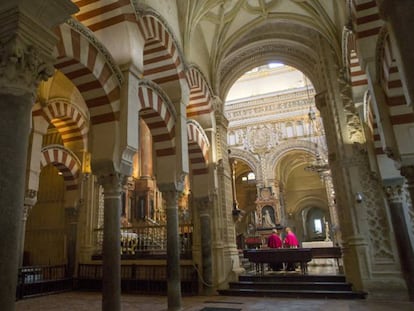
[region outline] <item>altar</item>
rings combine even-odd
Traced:
[[[327,266],[332,267],[334,268],[336,264],[334,258],[314,258],[307,264],[310,266]],[[302,242],[302,247],[307,248],[329,248],[333,247],[333,242],[331,241],[312,241],[308,242]]]

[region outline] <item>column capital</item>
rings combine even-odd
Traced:
[[[205,216],[209,215],[209,211],[211,206],[211,201],[208,195],[203,197],[199,197],[193,198],[194,207],[197,208],[200,214],[200,216]]]
[[[0,13],[0,58],[0,92],[20,96],[27,93],[32,94],[34,93],[40,81],[48,79],[54,72],[54,63],[53,50],[57,41],[57,38],[50,29],[66,20],[71,14],[75,13],[78,9],[74,4],[69,1],[54,1],[52,4],[47,1],[35,1],[23,0],[16,3],[0,6]]]
[[[403,196],[403,189],[402,185],[398,184],[394,184],[392,185],[388,185],[384,187],[384,191],[386,195],[387,199],[390,203],[392,202],[396,203],[398,202],[402,202]]]
[[[117,198],[120,196],[123,189],[123,183],[124,185],[126,180],[124,176],[118,173],[112,173],[110,174],[102,175],[98,176],[98,181],[100,185],[104,188],[104,194],[105,198],[115,197]]]
[[[404,166],[400,168],[400,174],[405,177],[407,181],[407,185],[413,187],[414,185],[414,165],[409,165],[411,166]]]

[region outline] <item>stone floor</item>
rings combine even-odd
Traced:
[[[369,310],[378,311],[398,310],[399,311],[414,311],[414,302],[402,301],[374,300],[373,299],[361,300],[308,299],[280,298],[267,298],[219,296],[192,296],[182,298],[182,311],[274,311],[317,311],[321,310],[328,311],[365,311]],[[101,294],[96,292],[87,292],[74,291],[64,293],[22,300],[16,303],[16,311],[49,311],[53,310],[66,311],[97,311],[101,310]],[[156,296],[130,295],[124,294],[122,297],[122,311],[161,311],[167,310],[167,297],[163,296]],[[338,274],[339,272],[335,263],[325,265],[309,265],[309,274]],[[266,270],[265,274],[293,273],[291,272],[275,272]],[[256,273],[255,269],[251,269],[247,274]]]
[[[400,311],[414,311],[414,302],[371,300],[345,300],[311,299],[270,298],[237,297],[221,296],[198,296],[194,297],[183,297],[182,302],[182,311],[212,311],[216,310],[225,311],[285,311],[289,310],[294,311],[315,311],[320,310],[331,311],[364,311],[368,310],[379,311],[397,310]],[[47,311],[51,310],[68,311],[90,311],[101,310],[101,297],[100,293],[85,292],[70,292],[22,300],[17,302],[16,311]],[[149,311],[156,311],[167,310],[167,298],[162,296],[122,295],[122,311]]]

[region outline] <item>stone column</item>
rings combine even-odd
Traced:
[[[103,186],[104,192],[104,224],[103,229],[104,233],[103,240],[103,268],[102,291],[102,311],[117,311],[121,310],[121,281],[120,270],[121,260],[120,233],[120,219],[122,199],[121,200],[122,186],[122,176],[116,173],[99,176],[99,183]]]
[[[387,191],[390,203],[391,217],[395,230],[396,239],[398,243],[401,264],[404,276],[407,284],[410,300],[414,302],[414,246],[413,241],[410,240],[410,235],[408,231],[413,226],[412,222],[406,220],[406,212],[404,211],[404,207],[401,201],[401,191],[397,187],[397,192],[395,188],[388,188],[395,191]],[[401,168],[401,175],[405,177],[406,181],[405,180],[406,188],[413,203],[414,201],[414,166],[406,166]]]
[[[396,56],[399,70],[403,78],[402,81],[405,95],[408,104],[412,106],[414,102],[414,41],[409,39],[412,35],[412,29],[414,29],[414,20],[412,17],[414,10],[414,2],[411,0],[400,0],[396,1],[390,0],[377,0],[382,18],[387,22],[387,24],[392,44],[397,47]]]
[[[37,86],[41,80],[45,80],[53,74],[53,65],[52,53],[57,37],[48,30],[67,19],[75,10],[76,6],[69,1],[61,1],[52,6],[39,5],[39,1],[13,1],[0,5],[0,57],[1,61],[0,66],[0,147],[0,232],[2,237],[0,245],[0,302],[1,308],[8,311],[15,310],[16,285],[22,227],[21,217],[23,216],[25,181],[25,170],[27,162],[27,153],[32,107]]]
[[[209,197],[203,197],[201,198],[194,198],[194,207],[198,209],[200,220],[201,249],[202,268],[203,286],[203,295],[211,295],[214,293],[213,284],[212,259],[212,241],[211,222],[210,209],[211,209]]]
[[[178,227],[179,223],[178,218],[178,197],[182,190],[182,186],[177,187],[174,183],[169,184],[160,184],[159,187],[166,202],[167,226],[167,268],[168,296],[168,311],[172,311],[181,310],[181,288],[180,265],[180,253],[179,234]]]
[[[150,179],[153,175],[153,160],[152,156],[153,150],[152,145],[152,136],[150,131],[147,125],[144,120],[140,117],[139,124],[140,147],[139,145],[140,152],[141,164],[140,178]]]
[[[25,231],[27,219],[30,212],[33,206],[36,204],[37,200],[37,191],[32,189],[28,189],[25,194],[23,212],[22,218],[21,236],[19,250],[20,248],[19,254],[20,258],[19,259],[19,267],[23,266],[24,255],[25,237]]]
[[[223,109],[221,99],[216,97],[214,100],[216,128],[215,142],[217,153],[217,164],[216,168],[217,180],[217,197],[215,202],[217,202],[214,207],[214,219],[216,219],[215,233],[219,238],[220,242],[213,244],[215,265],[217,269],[214,274],[218,284],[223,287],[227,286],[226,282],[237,279],[238,275],[245,270],[240,267],[239,255],[236,243],[236,236],[235,225],[232,213],[232,190],[231,182],[232,182],[228,151],[227,136],[228,121],[222,111]]]
[[[353,284],[354,289],[366,291],[370,297],[385,297],[402,299],[407,298],[406,289],[399,264],[398,254],[393,246],[395,242],[392,232],[392,228],[381,183],[371,172],[366,149],[366,142],[361,121],[353,100],[352,91],[350,83],[342,73],[337,71],[336,63],[331,54],[326,52],[330,49],[321,40],[320,45],[321,58],[325,67],[327,84],[332,90],[317,95],[315,99],[322,116],[329,150],[329,160],[336,197],[338,217],[341,226],[344,268],[347,279]],[[357,193],[362,193],[362,201],[356,198]]]

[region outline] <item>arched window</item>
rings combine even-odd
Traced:
[[[252,172],[251,172],[247,175],[247,179],[250,181],[251,180],[255,180],[255,174]]]

